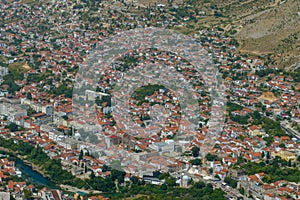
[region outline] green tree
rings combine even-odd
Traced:
[[[291,159],[289,159],[288,162],[288,166],[291,167],[292,165]]]
[[[124,171],[121,171],[113,169],[111,171],[111,179],[114,180],[112,181],[117,180],[119,184],[124,183],[124,178],[126,174]]]
[[[6,85],[10,86],[8,88],[8,92],[12,94],[19,90],[20,88],[15,82],[15,81],[14,77],[9,74],[10,75],[7,75],[3,77],[3,81],[2,85]]]
[[[224,182],[225,182],[230,186],[234,188],[238,187],[237,186],[237,181],[235,180],[230,177],[226,177],[224,180]]]
[[[109,168],[108,166],[104,164],[102,167],[102,172],[105,172],[110,170],[110,166]]]
[[[139,183],[139,179],[135,176],[131,176],[130,179],[132,183],[136,185],[137,184]]]
[[[243,196],[245,194],[245,190],[242,186],[240,189],[239,187],[239,191]]]
[[[26,199],[30,199],[31,195],[32,197],[32,192],[30,190],[24,189],[23,190],[25,198]]]
[[[285,148],[286,147],[284,143],[280,143],[282,144],[279,144],[280,149],[281,148]]]
[[[202,164],[201,160],[197,158],[197,159],[190,160],[189,162],[193,165],[202,165]]]
[[[206,159],[209,161],[213,161],[218,160],[218,156],[210,153],[209,152],[206,156]]]
[[[200,148],[196,146],[194,146],[191,151],[192,151],[193,158],[194,157],[198,157],[199,156]]]
[[[206,187],[205,183],[200,181],[195,183],[194,183],[193,187],[198,188],[196,189],[201,189]]]
[[[95,175],[93,171],[91,171],[90,178],[91,179],[95,178]]]
[[[30,107],[27,109],[27,115],[30,116],[37,113],[37,112]]]
[[[164,182],[161,186],[162,191],[163,190],[167,190],[168,188],[166,184]]]
[[[272,137],[265,137],[262,139],[266,141],[266,145],[269,146],[274,142],[274,138]]]
[[[79,160],[82,160],[83,158],[83,150],[81,150],[79,156]]]
[[[176,178],[171,176],[170,176],[166,178],[165,181],[165,182],[167,185],[172,187],[177,185],[176,182]]]
[[[27,99],[32,100],[32,96],[30,92],[28,92],[26,96]]]
[[[18,131],[18,127],[16,123],[12,122],[10,124],[5,127],[7,128],[11,131],[9,132],[14,132]]]

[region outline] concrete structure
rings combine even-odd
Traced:
[[[0,200],[10,200],[10,193],[8,192],[0,192]]]
[[[170,152],[174,151],[174,143],[156,142],[158,143],[154,143],[148,146],[150,147],[150,148],[156,151],[161,152],[165,152],[169,151]]]

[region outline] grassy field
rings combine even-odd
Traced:
[[[25,62],[15,62],[11,64],[10,63],[9,67],[8,67],[11,72],[22,73],[24,73],[31,69],[29,65]]]

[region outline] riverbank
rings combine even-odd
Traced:
[[[15,159],[15,164],[16,168],[22,172],[22,178],[38,187],[39,188],[45,187],[49,189],[58,189],[59,187],[53,182],[48,178],[43,176],[43,175],[36,171],[29,165],[28,165],[25,163],[20,159],[16,157],[14,157]]]
[[[46,172],[41,169],[41,167],[27,160],[26,161],[26,156],[24,156],[18,155],[18,153],[7,148],[0,146],[0,151],[2,151],[11,155],[18,159],[22,162],[27,166],[30,167],[33,172],[37,173],[42,177],[45,179],[47,179],[47,182],[49,182],[49,186],[47,187],[58,188],[53,186],[56,185],[58,185],[50,179],[50,178],[46,173]],[[32,179],[34,179],[33,177]],[[43,183],[42,185],[44,185]]]
[[[92,193],[96,194],[95,193],[99,194],[103,192],[102,191],[92,190],[79,189],[79,188],[68,185],[62,184],[57,183],[49,177],[43,169],[42,171],[42,166],[37,165],[32,162],[28,160],[27,161],[27,156],[22,156],[17,153],[18,152],[13,151],[10,149],[0,146],[0,151],[1,151],[14,157],[17,159],[18,159],[26,166],[31,168],[31,170],[37,173],[44,178],[48,180],[50,188],[49,189],[59,188],[68,192],[75,193],[80,192],[88,194],[92,192]],[[28,173],[31,174],[32,176],[32,173]],[[45,185],[43,184],[42,184],[40,185]],[[55,188],[54,186],[55,184]]]
[[[6,155],[15,162],[15,167],[22,172],[22,179],[23,179],[28,182],[33,184],[39,188],[42,187],[46,187],[49,189],[57,189],[59,188],[55,182],[54,182],[48,177],[45,174],[38,166],[26,160],[26,156],[24,156],[18,155],[18,153],[4,147],[0,147],[0,152],[1,152]]]
[[[0,146],[0,151],[7,152],[13,155],[21,160],[27,165],[31,167],[32,167],[33,170],[39,173],[43,176],[49,179],[51,178],[37,165],[27,160],[26,161],[26,156],[21,156],[19,155],[15,152],[7,148],[3,147]]]
[[[49,179],[51,178],[42,170],[40,166],[36,165],[33,163],[27,160],[22,159],[18,157],[20,159],[27,165],[31,167],[32,167],[33,170],[39,173],[43,176]]]

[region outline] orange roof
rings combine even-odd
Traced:
[[[260,182],[259,178],[255,175],[251,175],[247,177],[251,180],[249,181]]]

